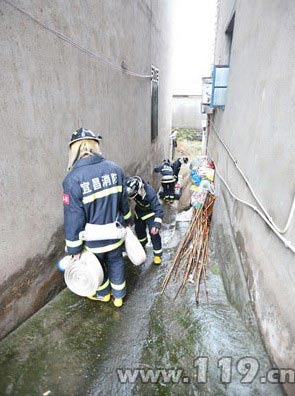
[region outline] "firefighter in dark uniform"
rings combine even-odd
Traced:
[[[161,237],[159,232],[161,227],[163,215],[164,215],[162,206],[153,187],[137,176],[126,178],[126,188],[127,194],[130,199],[134,199],[135,203],[136,203],[134,221],[136,234],[143,247],[145,247],[147,240],[146,227],[148,227],[153,247],[154,259],[154,264],[161,265],[162,248]]]
[[[172,167],[174,175],[175,181],[176,184],[178,181],[178,177],[182,164],[186,164],[188,162],[188,158],[186,157],[180,157],[173,162]]]
[[[79,239],[79,233],[84,230],[86,223],[104,225],[118,221],[123,225],[127,225],[131,220],[131,214],[124,184],[124,175],[122,169],[115,163],[104,159],[100,152],[100,143],[101,137],[97,137],[94,133],[82,127],[73,133],[70,143],[69,160],[69,166],[71,170],[63,181],[64,220],[67,252],[75,258],[79,257],[82,250],[86,249],[95,254],[104,268],[104,281],[95,294],[87,297],[93,300],[109,302],[112,292],[114,305],[118,307],[122,306],[124,297],[126,293],[124,267],[121,248],[125,239],[100,240],[96,241],[83,241]]]
[[[174,199],[174,183],[175,181],[172,167],[169,160],[164,160],[162,164],[157,167],[154,168],[154,172],[159,173],[162,175],[161,182],[163,190],[163,200],[169,202],[173,203]]]

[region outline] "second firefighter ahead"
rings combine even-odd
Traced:
[[[138,176],[126,178],[126,191],[129,198],[134,200],[136,204],[134,216],[135,230],[137,236],[143,247],[148,243],[146,228],[148,227],[153,248],[154,258],[154,264],[161,264],[162,249],[162,245],[160,233],[159,233],[161,226],[164,213],[163,212],[162,206],[155,191],[152,186],[147,183]]]

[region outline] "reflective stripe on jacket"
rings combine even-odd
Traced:
[[[131,221],[131,213],[129,209],[128,199],[124,187],[124,175],[122,170],[117,164],[106,160],[101,155],[94,155],[89,157],[78,160],[71,171],[63,181],[64,223],[67,250],[69,254],[78,254],[83,248],[83,241],[79,240],[79,233],[84,230],[86,223],[101,225],[111,223],[117,220],[122,223]],[[113,239],[112,240],[96,241],[85,241],[86,248],[94,253],[101,253],[116,249],[123,243],[123,240]]]
[[[170,164],[166,163],[162,163],[164,164],[157,166],[159,167],[154,168],[154,172],[159,173],[161,173],[162,177],[161,183],[172,183],[175,181],[174,177],[174,173],[172,168]]]
[[[156,192],[151,185],[150,185],[144,181],[143,182],[145,194],[144,196],[137,194],[134,199],[136,204],[135,209],[135,213],[136,217],[145,220],[154,216],[156,222],[161,223],[164,215],[163,209]]]

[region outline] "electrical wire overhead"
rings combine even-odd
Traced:
[[[123,61],[121,65],[118,65],[107,58],[103,54],[99,53],[95,53],[83,47],[62,33],[48,26],[40,21],[35,17],[31,14],[8,0],[1,0],[5,3],[9,5],[32,20],[41,27],[46,30],[50,32],[56,36],[60,39],[66,42],[79,50],[85,54],[102,63],[111,67],[115,70],[134,77],[142,78],[149,79],[153,76],[150,74],[142,74],[131,71],[126,68],[126,67]]]

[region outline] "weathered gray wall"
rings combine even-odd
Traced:
[[[239,1],[220,1],[215,58],[215,64],[225,64],[228,60],[228,56],[225,30],[234,10],[235,20],[227,97],[227,102],[224,110],[216,110],[212,118],[216,128],[250,181],[251,185],[276,223],[283,229],[290,211],[295,191],[295,145],[294,132],[295,100],[295,57],[294,26],[295,4],[292,0],[281,1],[277,0]],[[295,257],[275,235],[258,215],[246,206],[234,201],[220,181],[219,185],[221,201],[214,222],[215,233],[219,233],[219,237],[228,240],[226,235],[230,232],[234,237],[230,241],[236,245],[244,276],[248,286],[265,343],[275,363],[280,367],[295,367]],[[216,162],[218,168],[236,195],[258,206],[225,150],[210,126],[209,150]],[[290,228],[284,237],[295,245],[294,233],[295,229],[294,217]],[[230,277],[231,268],[239,262],[232,259],[225,276]],[[294,395],[294,386],[290,385],[285,387],[290,395]],[[222,246],[225,261],[229,256]]]
[[[14,0],[15,4],[29,12],[43,23],[69,37],[80,45],[95,53],[99,52],[119,66],[123,60],[128,69],[141,74],[150,74],[151,63],[160,69],[159,108],[159,136],[156,142],[151,146],[151,120],[150,79],[129,76],[89,56],[41,27],[25,15],[4,2],[0,3],[1,92],[0,97],[0,112],[2,145],[0,209],[1,213],[1,258],[0,289],[1,317],[0,336],[4,335],[46,302],[61,286],[62,277],[54,268],[58,257],[62,256],[64,247],[61,183],[66,173],[68,143],[72,131],[83,126],[103,135],[102,149],[105,156],[118,162],[129,174],[136,172],[151,180],[153,163],[168,155],[171,120],[171,103],[169,59],[170,55],[170,2],[166,0],[28,0]]]
[[[187,96],[173,95],[173,99],[172,104],[173,104],[172,113],[172,128],[185,128],[202,130],[201,119],[202,119],[201,108],[201,95]]]

